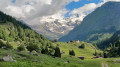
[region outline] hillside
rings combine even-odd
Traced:
[[[120,30],[120,12],[119,14],[120,10],[120,2],[108,2],[106,3],[100,7],[98,8],[90,14],[84,18],[83,22],[78,26],[76,27],[66,35],[59,39],[59,41],[63,41],[64,43],[64,41],[77,40],[85,41],[95,43],[106,39],[111,37],[113,34],[115,32],[119,30]]]
[[[115,47],[113,46],[118,47],[119,47],[120,39],[120,31],[118,31],[114,33],[113,36],[108,39],[105,40],[97,43],[98,47],[102,49],[104,49],[106,46],[106,48],[109,47]]]
[[[53,43],[48,40],[43,36],[37,33],[24,23],[20,21],[18,21],[14,18],[10,16],[5,14],[2,12],[0,12],[0,41],[2,44],[1,43],[0,46],[1,47],[5,47],[3,46],[5,45],[1,46],[3,44],[8,44],[6,43],[10,44],[14,49],[18,49],[16,48],[22,45],[26,47],[29,45],[37,45],[39,49],[45,48],[47,46],[51,46],[52,44]]]
[[[61,50],[62,51],[60,52],[64,54],[61,56],[65,57],[69,56],[69,52],[70,50],[74,50],[75,54],[75,57],[82,56],[83,56],[87,59],[92,59],[90,58],[94,57],[95,50],[98,54],[98,55],[103,53],[101,52],[103,51],[101,51],[97,49],[96,48],[96,47],[89,43],[83,42],[78,43],[74,42],[64,43],[66,42],[58,42],[55,44],[58,44]],[[80,48],[81,45],[84,45],[84,48]]]
[[[106,53],[106,57],[119,57],[120,55],[120,31],[118,31],[114,33],[112,37],[103,41],[97,43],[98,47],[102,49],[104,49],[104,51],[102,52]]]

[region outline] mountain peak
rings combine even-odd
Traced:
[[[41,21],[40,20],[40,24],[31,25],[31,27],[39,33],[43,34],[44,35],[50,39],[52,40],[60,38],[62,36],[63,36],[73,29],[75,29],[73,28],[80,24],[83,19],[81,19],[85,16],[80,16],[76,15],[78,16],[75,15],[74,16],[62,18],[62,20],[60,17],[60,19],[52,17],[43,17]]]

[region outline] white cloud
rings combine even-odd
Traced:
[[[63,15],[61,14],[63,14],[68,10],[63,10],[65,9],[65,5],[71,2],[71,1],[75,1],[76,2],[80,0],[16,0],[15,3],[12,3],[11,0],[6,0],[8,1],[4,0],[0,0],[0,10],[8,14],[18,18],[22,17],[22,19],[28,23],[37,23],[41,17],[55,15],[58,17],[59,15],[59,17]],[[32,22],[33,21],[35,22]]]
[[[94,12],[94,8],[95,9],[103,4],[103,3],[96,4],[94,3],[88,3],[90,4],[85,4],[84,6],[77,9],[75,9],[69,13],[71,14],[69,15],[78,15],[76,14],[83,16],[84,15],[84,16],[84,17],[81,18],[84,18],[86,16],[85,15],[86,15],[92,12],[93,10]]]
[[[5,12],[12,16],[17,17],[15,18],[20,18],[21,17],[26,18],[26,15],[32,11],[33,9],[34,11],[34,7],[30,6],[32,5],[27,5],[18,7],[18,6],[9,5],[9,7],[8,5],[5,9]]]
[[[14,3],[11,2],[11,0],[0,0],[0,10],[6,13],[15,17],[20,18],[22,17],[22,21],[23,20],[29,24],[34,23],[39,23],[41,18],[44,17],[52,16],[54,18],[63,18],[64,16],[64,15],[69,11],[65,9],[65,5],[66,5],[71,2],[73,1],[77,2],[82,0],[16,0],[16,2]],[[71,15],[78,14],[82,16],[91,12],[96,8],[102,4],[103,3],[98,4],[92,3],[88,4],[87,4],[82,7],[81,7],[77,9],[75,9],[71,12],[70,13]],[[104,2],[111,1],[120,1],[120,0],[104,0]]]
[[[109,1],[118,1],[116,2],[120,1],[120,0],[102,0],[103,2],[97,4],[93,3],[86,4],[83,6],[79,8],[72,10],[69,15],[80,15],[80,16],[84,15],[84,16],[84,17],[81,18],[84,18],[85,17],[86,14],[87,15],[93,11],[97,8],[104,4],[105,3]],[[87,0],[90,1],[92,0]]]
[[[80,1],[82,0],[73,0],[76,2]]]
[[[6,7],[7,12],[6,10],[7,14],[9,12],[10,15],[17,17],[22,17],[20,16],[24,17],[24,15],[22,9],[18,7],[14,6],[10,6]]]

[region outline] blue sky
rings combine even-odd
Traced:
[[[69,17],[69,13],[76,8],[76,9],[82,7],[86,4],[93,3],[97,4],[102,2],[104,1],[98,0],[83,0],[76,2],[74,1],[68,4],[68,6],[67,4],[65,8],[70,11],[64,16]]]
[[[77,9],[84,6],[86,4],[93,3],[97,4],[103,2],[102,0],[81,0],[77,2],[73,1],[66,5],[65,7],[68,11],[69,9],[69,12],[65,14],[65,17],[70,17],[69,13],[73,10],[76,9]],[[14,2],[15,4],[16,0],[11,0],[13,4]],[[29,4],[29,2],[24,3],[27,4]]]
[[[13,3],[17,2],[15,1],[17,0],[12,0]]]
[[[97,4],[104,1],[99,0],[88,0],[90,1],[86,0],[82,0],[78,2],[74,2],[74,1],[70,3],[67,5],[66,4],[66,9],[71,10],[76,9],[74,8],[79,8],[85,5],[86,4],[93,3]]]

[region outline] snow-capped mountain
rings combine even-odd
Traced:
[[[57,39],[63,36],[69,32],[69,31],[73,30],[73,28],[80,24],[83,19],[84,16],[75,15],[73,16],[72,16],[68,18],[67,17],[65,18],[60,19],[56,19],[52,17],[45,17],[41,19],[39,24],[31,25],[31,27],[39,33],[41,33],[41,34],[46,36],[48,38],[52,40],[55,39]]]

